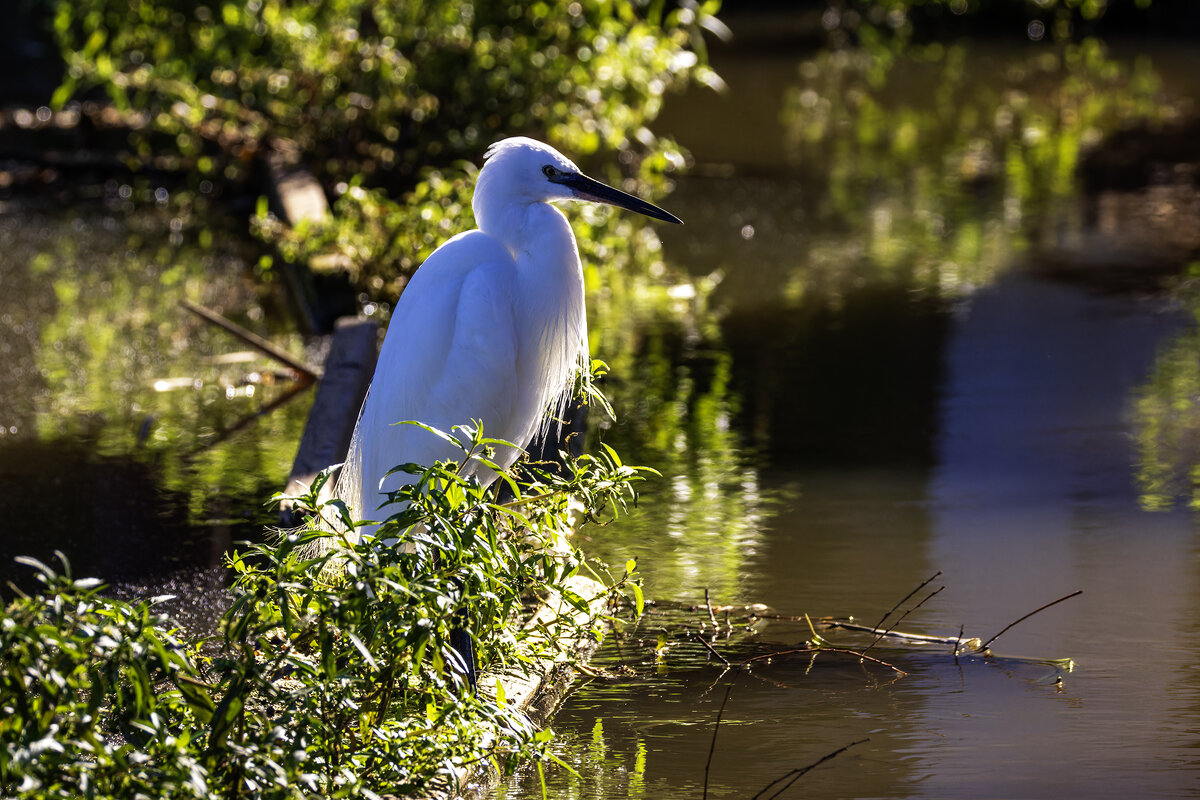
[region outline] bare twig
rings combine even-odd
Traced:
[[[889,636],[922,643],[945,644],[953,644],[960,640],[956,637],[947,637],[900,632],[894,628],[880,629],[839,620],[823,619],[823,624],[829,627],[880,635]]]
[[[727,659],[708,642],[703,636],[696,632],[695,638],[708,649],[710,653],[717,657],[722,662],[727,666],[731,666],[731,662]]]
[[[762,798],[766,800],[772,800],[778,797],[802,776],[818,766],[828,761],[855,746],[867,742],[870,738],[865,738],[846,745],[822,757],[808,766],[795,769],[778,778],[770,783],[757,793],[751,800],[758,800]],[[790,777],[791,779],[775,793],[766,798],[765,794],[774,786]]]
[[[926,602],[946,588],[943,585],[931,593],[915,605],[906,611],[887,629],[882,633],[878,634],[876,638],[863,651],[864,654],[876,645],[886,634],[891,632],[898,625],[910,614],[919,608]]]
[[[942,574],[940,570],[926,579],[892,607],[879,621],[874,627],[878,629],[882,628],[887,619],[901,606],[922,589]]]
[[[705,604],[709,617],[711,623],[713,627],[714,631],[718,628],[718,624],[714,614],[713,607],[711,602],[709,589],[706,585],[705,590]]]
[[[800,648],[789,650],[773,652],[750,658],[738,665],[744,667],[752,663],[790,655],[804,654],[824,652],[830,652],[854,656],[888,668],[901,675],[908,674],[892,664],[877,658],[869,656],[862,652],[847,649],[823,646],[812,648]]]
[[[309,382],[321,377],[321,370],[296,359],[285,351],[263,338],[231,321],[212,310],[182,298],[179,303],[185,309],[222,329],[276,361],[289,368]]]
[[[1026,614],[1008,625],[999,632],[984,642],[979,649],[981,651],[987,649],[988,645],[1010,629],[1021,622],[1038,613],[1066,600],[1070,599],[1083,593],[1083,590],[1077,590],[1046,604]]]

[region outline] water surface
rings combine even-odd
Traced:
[[[665,116],[702,163],[669,200],[671,209],[693,225],[664,237],[669,264],[717,284],[696,306],[699,320],[660,337],[680,339],[671,385],[681,417],[668,417],[635,395],[615,405],[633,420],[608,432],[628,461],[658,465],[666,477],[648,488],[632,520],[581,533],[587,551],[615,563],[637,556],[648,596],[662,600],[627,638],[610,637],[597,659],[612,677],[586,680],[554,719],[559,753],[579,774],[549,770],[549,795],[562,798],[695,797],[712,797],[747,797],[842,746],[862,742],[797,780],[784,797],[1194,797],[1200,774],[1200,656],[1194,610],[1200,600],[1200,549],[1187,503],[1157,502],[1146,493],[1145,466],[1157,458],[1148,403],[1168,372],[1168,355],[1194,339],[1195,319],[1161,279],[1187,266],[1180,254],[1125,247],[1136,219],[1088,212],[1095,207],[1139,208],[1146,194],[1083,198],[1073,176],[1083,169],[1077,148],[1169,105],[1166,87],[1186,80],[1141,53],[1123,61],[1102,50],[1049,65],[1047,51],[1005,56],[969,48],[961,55],[919,63],[872,91],[850,62],[740,53],[718,67],[732,86],[727,99],[689,95]],[[753,632],[715,630],[693,605],[765,603],[776,614],[847,617],[872,624],[921,582],[941,571],[921,596],[945,587],[899,625],[914,633],[989,638],[1022,615],[1079,588],[1084,593],[1012,628],[992,645],[997,659],[956,661],[946,647],[879,644],[871,652],[907,673],[831,653],[778,659],[737,675],[691,637],[699,631],[730,662],[795,647],[812,635],[803,623],[776,619],[757,623]],[[525,771],[499,790],[499,797],[541,796],[537,777]],[[861,649],[870,638],[827,632],[829,638]],[[1008,113],[1020,113],[1029,128],[1006,129]],[[1071,658],[1074,669],[1023,659]],[[662,381],[649,357],[641,380]],[[1171,395],[1160,402],[1190,409],[1186,397]],[[1048,139],[1061,162],[1038,155]],[[821,124],[844,135],[806,134]]]
[[[264,504],[285,482],[313,393],[290,394],[298,386],[290,372],[180,307],[182,299],[205,305],[303,357],[306,349],[274,283],[259,281],[251,255],[228,230],[231,221],[216,214],[201,227],[161,204],[124,202],[132,192],[113,183],[107,202],[82,203],[66,211],[29,198],[0,205],[0,353],[0,477],[7,488],[0,496],[0,513],[6,521],[0,552],[0,578],[30,586],[30,571],[11,562],[17,554],[53,562],[55,549],[70,558],[77,573],[119,583],[131,594],[181,594],[191,599],[173,609],[186,622],[207,630],[224,581],[223,554],[234,540],[259,537],[272,516]]]
[[[1188,376],[1200,345],[1184,296],[1162,288],[1184,272],[1181,185],[1083,198],[1077,180],[1085,150],[1126,126],[1155,125],[1186,111],[1200,68],[1194,55],[1087,47],[1002,54],[965,46],[923,53],[882,80],[860,54],[718,53],[730,95],[673,98],[663,122],[700,162],[664,204],[690,224],[663,232],[666,266],[652,292],[590,297],[595,353],[614,367],[606,387],[621,419],[594,431],[630,461],[660,469],[631,520],[579,532],[586,552],[614,564],[636,556],[653,606],[640,628],[610,639],[596,658],[613,676],[584,682],[554,718],[558,752],[578,773],[549,769],[550,797],[690,797],[708,794],[743,798],[840,747],[865,740],[799,779],[786,793],[819,797],[1193,797],[1200,774],[1199,552],[1188,498],[1194,392]],[[180,591],[198,602],[176,608],[198,630],[210,625],[226,546],[261,530],[263,500],[282,485],[305,419],[307,398],[269,410],[287,389],[287,376],[178,309],[179,298],[205,303],[302,354],[304,348],[277,296],[229,236],[184,236],[166,209],[41,211],[6,206],[0,221],[6,251],[0,255],[0,475],[5,479],[3,555],[67,550],[81,572],[119,581],[126,592]],[[995,661],[955,660],[944,648],[880,643],[871,653],[902,671],[833,653],[776,659],[735,677],[691,635],[699,631],[730,662],[794,647],[812,634],[799,620],[770,618],[747,630],[713,632],[698,603],[764,604],[780,616],[851,616],[870,624],[937,571],[926,592],[945,586],[899,626],[916,633],[987,638],[1037,606],[1080,588],[1084,593],[1013,628],[994,644]],[[541,796],[534,773],[518,773],[499,796]],[[1005,656],[1073,659],[1074,669]],[[864,636],[826,632],[834,641],[865,648]]]

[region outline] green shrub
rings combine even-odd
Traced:
[[[142,174],[176,173],[204,186],[242,184],[257,175],[268,152],[308,166],[337,200],[334,218],[294,231],[261,213],[254,232],[289,258],[346,268],[364,292],[387,303],[395,299],[411,271],[447,236],[470,227],[471,172],[459,162],[477,163],[487,144],[507,135],[529,133],[582,160],[602,150],[618,152],[606,180],[627,180],[626,189],[664,191],[663,175],[681,167],[685,160],[675,143],[655,136],[649,129],[667,93],[696,80],[716,86],[718,79],[707,66],[703,30],[716,28],[716,1],[679,3],[552,0],[512,4],[443,0],[419,3],[344,0],[316,3],[259,0],[194,3],[189,0],[98,0],[85,6],[59,0],[54,31],[69,68],[54,101],[61,104],[95,87],[103,90],[132,126],[128,164]],[[622,264],[657,261],[637,244],[645,223],[614,222],[598,211],[587,224],[584,256]],[[171,195],[186,204],[186,192]]]
[[[55,33],[68,62],[68,77],[55,98],[60,104],[86,87],[101,86],[119,107],[140,111],[147,130],[170,137],[176,154],[203,172],[234,177],[264,148],[295,148],[306,163],[337,180],[388,169],[411,174],[415,165],[477,157],[485,145],[505,134],[535,130],[578,155],[601,149],[626,149],[652,138],[643,126],[658,114],[664,93],[693,79],[714,80],[705,66],[701,28],[710,24],[715,4],[686,3],[668,11],[662,3],[552,0],[515,4],[443,0],[421,3],[350,0],[310,3],[261,0],[194,3],[187,0],[96,0],[85,9],[65,0],[57,5]],[[144,136],[137,143],[136,162],[149,165],[160,154]]]
[[[321,523],[229,557],[236,576],[219,643],[187,643],[154,608],[161,598],[130,605],[104,596],[99,582],[73,579],[64,557],[62,572],[30,560],[45,587],[38,595],[14,599],[0,619],[4,666],[0,673],[0,795],[23,797],[348,797],[410,794],[453,786],[464,769],[492,757],[509,766],[518,758],[545,757],[548,738],[485,684],[470,692],[451,668],[450,629],[465,626],[476,642],[482,665],[491,670],[517,670],[557,646],[546,625],[522,627],[524,604],[551,591],[583,611],[589,604],[564,583],[584,566],[578,553],[562,543],[573,502],[586,520],[623,507],[641,470],[623,465],[608,451],[573,461],[565,479],[530,465],[527,479],[507,482],[515,498],[502,503],[451,463],[427,468],[403,465],[420,479],[391,498],[404,506],[368,541],[357,543]],[[553,628],[595,637],[597,620],[578,621],[571,613],[553,622]],[[466,457],[484,458],[491,443],[475,431],[459,437]],[[325,515],[350,513],[336,503],[316,510]],[[321,481],[305,499],[314,504]],[[629,584],[628,571],[615,585]]]

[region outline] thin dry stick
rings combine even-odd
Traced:
[[[190,312],[221,328],[242,341],[310,380],[321,377],[321,370],[295,358],[285,351],[254,333],[238,325],[212,310],[182,298],[178,303]]]
[[[886,667],[901,675],[906,675],[906,672],[887,662],[877,658],[869,656],[862,652],[847,649],[831,647],[822,645],[814,648],[804,648],[773,652],[750,658],[738,665],[743,668],[755,662],[791,655],[829,652],[855,656],[867,661]]]
[[[890,633],[910,614],[919,608],[926,602],[946,588],[942,586],[928,595],[914,606],[905,611],[889,628],[878,634],[874,641],[862,651],[865,653],[875,646],[883,637]]]
[[[705,766],[703,793],[702,800],[707,800],[709,779],[711,764],[714,755],[717,738],[724,711],[732,690],[737,678],[740,673],[735,673],[727,687],[726,692],[719,710]]]
[[[708,649],[710,653],[711,653],[723,662],[727,666],[731,665],[731,662],[727,659],[708,642],[707,642],[703,636],[696,632],[695,638]]]
[[[886,620],[902,605],[926,586],[943,573],[939,570],[916,587],[907,595],[893,606],[880,620],[874,627],[877,629],[881,629]]]
[[[1083,593],[1083,590],[1077,590],[1071,593],[1046,604],[1028,613],[1011,623],[999,632],[984,642],[979,649],[982,651],[987,649],[988,645],[1010,629],[1021,622],[1038,613],[1066,600],[1070,599]]]
[[[801,777],[813,769],[853,747],[871,740],[868,737],[846,745],[824,756],[806,767],[794,769],[770,783],[757,793],[751,800],[758,800],[775,785],[790,777],[790,781],[773,794],[765,800],[773,800],[778,797]]]
[[[960,624],[960,630],[954,645],[954,658],[956,665],[958,663],[960,648],[963,635],[965,628],[965,624]]]

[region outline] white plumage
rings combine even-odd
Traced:
[[[439,460],[461,458],[462,453],[424,429],[395,423],[413,419],[443,431],[481,419],[485,435],[527,447],[551,411],[563,407],[578,368],[588,357],[582,271],[575,239],[565,216],[550,201],[577,199],[609,203],[672,222],[680,221],[661,209],[584,176],[573,163],[546,144],[522,137],[506,139],[490,147],[478,177],[472,202],[478,229],[456,235],[438,248],[415,273],[396,304],[367,398],[364,402],[335,492],[357,518],[381,520],[395,509],[378,510],[385,493],[413,479],[403,472],[383,478],[392,467],[409,461],[428,466]],[[497,477],[489,468],[470,464],[465,471],[487,484]],[[505,469],[520,456],[520,450],[507,447],[493,459]],[[371,535],[375,525],[360,530]]]

